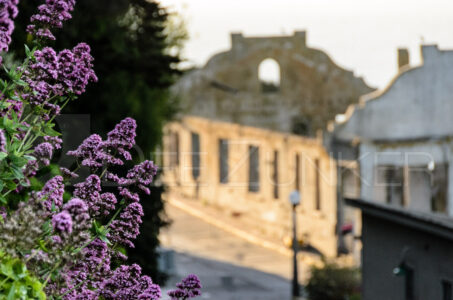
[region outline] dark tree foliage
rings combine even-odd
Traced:
[[[157,2],[142,0],[77,0],[72,20],[64,23],[63,29],[54,31],[56,39],[52,46],[59,50],[74,47],[76,42],[85,42],[90,45],[95,62],[93,66],[100,82],[88,86],[87,91],[64,109],[63,113],[90,114],[92,132],[104,134],[113,128],[116,123],[128,116],[138,120],[137,143],[147,160],[161,140],[163,123],[174,115],[176,105],[172,102],[168,89],[180,73],[174,66],[180,61],[178,56],[168,55],[169,40],[166,35],[165,27],[169,14]],[[159,243],[157,236],[160,228],[166,224],[161,217],[164,209],[161,197],[163,188],[155,187],[151,195],[143,198],[142,202],[145,215],[141,229],[141,234],[134,249],[129,249],[130,260],[138,262],[143,266],[145,273],[151,276],[157,282],[164,280],[166,275],[157,272],[157,263],[156,248]],[[10,51],[18,58],[24,57],[24,44],[33,45],[25,30],[31,16],[44,1],[29,0],[20,2],[19,11]]]
[[[75,46],[74,41],[85,42],[91,46],[95,65],[94,69],[99,79],[98,83],[89,85],[86,93],[65,108],[64,113],[91,114],[91,125],[94,132],[105,133],[109,130],[120,120],[128,116],[135,118],[138,124],[137,144],[147,157],[161,140],[162,126],[174,113],[175,106],[169,95],[168,89],[180,73],[174,66],[180,61],[178,57],[167,54],[168,44],[165,29],[168,13],[157,3],[144,0],[78,0],[71,20],[65,22],[64,27],[55,34],[57,38],[53,46],[58,49],[71,48]],[[28,0],[19,2],[20,13],[17,19],[11,49],[19,57],[23,57],[23,46],[27,41],[25,29],[31,15],[36,12],[36,7],[44,1]]]

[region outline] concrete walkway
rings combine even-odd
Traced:
[[[191,272],[199,275],[203,283],[204,299],[229,300],[241,299],[280,300],[290,299],[290,281],[292,270],[291,259],[287,250],[281,251],[271,246],[262,246],[260,238],[250,238],[242,234],[242,230],[224,223],[221,219],[203,210],[198,210],[192,205],[186,205],[182,202],[172,200],[167,202],[166,212],[173,222],[170,227],[163,231],[160,237],[163,247],[176,251],[175,257],[176,273],[167,286],[173,286],[175,282]],[[300,267],[300,277],[306,278],[308,267],[301,262]]]

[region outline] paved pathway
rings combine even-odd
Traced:
[[[251,243],[219,228],[203,221],[172,205],[167,205],[167,213],[173,221],[172,225],[161,234],[161,242],[164,247],[176,251],[175,260],[177,274],[168,285],[172,285],[177,278],[192,273],[199,275],[203,283],[204,299],[227,300],[286,300],[290,298],[291,259],[287,256]]]

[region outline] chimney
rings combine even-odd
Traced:
[[[243,43],[244,38],[243,37],[242,33],[231,33],[231,42],[232,48],[234,48],[238,46],[240,47]]]
[[[305,47],[306,45],[306,31],[295,31],[293,36],[295,40],[296,44],[300,45],[301,47]]]
[[[401,70],[402,67],[409,65],[409,53],[407,49],[408,48],[398,48],[397,54],[398,66],[398,70]]]

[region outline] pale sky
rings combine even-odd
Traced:
[[[307,30],[307,46],[320,49],[328,53],[337,64],[363,77],[369,85],[382,88],[387,85],[396,72],[396,50],[399,46],[409,48],[411,65],[420,64],[420,53],[419,46],[422,41],[429,44],[436,43],[442,49],[453,49],[453,0],[159,0],[163,5],[181,14],[187,22],[190,39],[186,44],[185,58],[191,63],[201,67],[215,53],[229,49],[230,45],[230,32],[241,32],[246,36],[259,36],[285,34],[291,36],[294,30]]]

